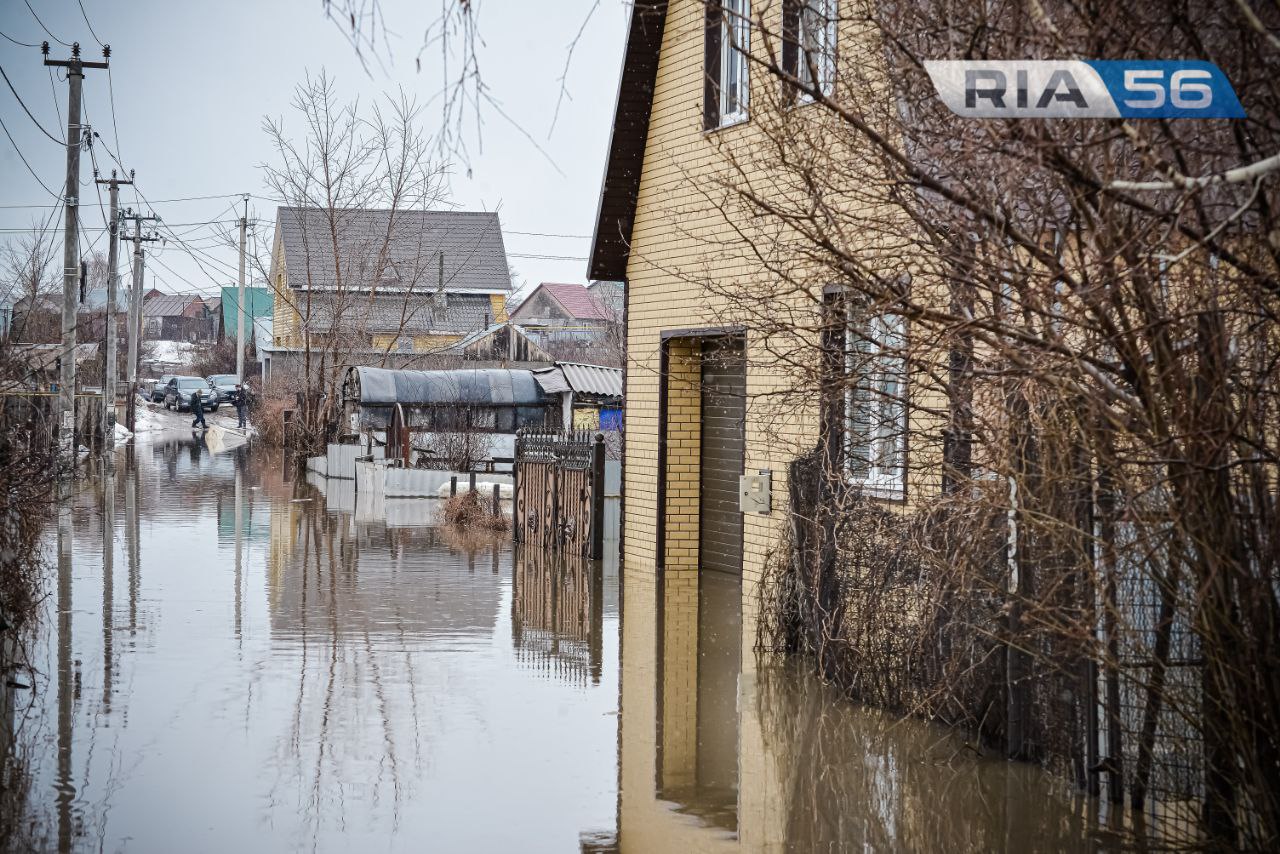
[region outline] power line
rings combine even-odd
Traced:
[[[2,76],[8,87],[24,111],[37,127],[40,131],[57,144],[65,146],[65,140],[54,136],[39,122],[27,106],[8,77],[2,66],[0,66],[0,76]]]
[[[26,43],[13,38],[0,30],[0,36],[12,43],[19,46],[32,48],[40,46],[34,43]]]
[[[510,257],[520,258],[532,260],[550,260],[573,261],[585,261],[589,259],[585,256],[546,255],[542,254],[514,253],[506,253]]]
[[[112,72],[110,67],[108,67],[108,83],[109,99],[113,128],[113,137],[118,151],[121,150],[118,131],[118,124],[116,116],[113,81]]]
[[[60,39],[51,32],[44,24],[33,8],[28,0],[24,0],[27,7],[39,25],[50,38],[62,45],[70,48],[72,45]]]
[[[176,198],[148,200],[148,204],[158,204],[204,200],[210,200],[226,198],[243,198],[243,192],[226,194],[195,196]],[[37,209],[53,207],[45,204],[17,204],[13,205],[0,205],[0,209]]]
[[[503,234],[512,234],[526,236],[533,236],[557,238],[582,239],[591,239],[593,235],[583,235],[559,233],[550,233],[540,232],[522,231],[510,229],[503,229]]]
[[[32,168],[11,135],[8,129],[4,124],[2,118],[0,118],[0,127],[3,131],[26,168],[43,189],[56,199],[60,199],[62,197],[50,189],[40,178]]]
[[[81,0],[77,0],[79,6],[86,24],[93,38],[100,46],[104,46],[102,41],[97,36],[88,17]]]

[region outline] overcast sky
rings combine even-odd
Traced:
[[[83,88],[87,118],[113,151],[137,174],[139,188],[150,201],[208,195],[226,197],[154,204],[157,213],[186,240],[209,253],[201,266],[174,242],[154,250],[146,284],[168,291],[205,290],[235,283],[236,252],[220,245],[212,221],[234,222],[237,193],[267,194],[259,165],[273,156],[262,125],[264,115],[288,117],[293,87],[308,72],[329,71],[342,95],[369,100],[402,86],[425,103],[424,130],[436,134],[442,81],[438,48],[424,55],[420,73],[414,63],[426,29],[441,6],[430,0],[380,0],[393,43],[366,71],[337,24],[325,17],[321,0],[129,0],[82,0],[88,25],[76,0],[30,0],[0,0],[0,66],[38,122],[57,137],[65,134],[67,83],[50,77],[37,48],[14,45],[50,40],[52,58],[66,58],[70,50],[54,41],[80,42],[85,59],[101,58],[97,39],[112,45],[110,88],[106,71],[87,71]],[[518,129],[491,108],[484,108],[481,140],[469,131],[470,177],[463,164],[454,164],[448,195],[462,209],[500,211],[509,260],[521,283],[585,280],[585,267],[611,125],[628,8],[622,0],[592,0],[474,1],[481,35],[480,64],[484,82]],[[53,199],[23,164],[10,141],[0,133],[0,240],[49,217]],[[47,189],[60,193],[65,172],[65,150],[43,134],[5,85],[0,88],[0,116],[18,148]],[[90,184],[81,191],[87,243],[105,248],[97,196]],[[569,96],[548,139],[570,41],[587,22],[574,52],[567,82]],[[253,198],[249,216],[273,221],[275,207],[267,198]],[[96,157],[104,174],[115,164],[100,145]],[[92,179],[92,160],[82,157],[82,183]],[[138,207],[138,199],[122,190],[122,203]]]

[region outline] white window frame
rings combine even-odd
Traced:
[[[904,498],[908,423],[905,319],[900,315],[884,313],[861,322],[850,319],[845,332],[845,372],[847,379],[845,394],[845,460],[850,481],[860,485],[865,493],[878,497],[898,499]],[[861,472],[859,462],[865,462],[867,470]]]
[[[825,95],[831,95],[834,87],[836,59],[838,0],[798,0],[799,4],[797,25],[796,76],[806,88],[799,91],[800,102],[811,102],[812,97],[807,90],[813,82],[810,77],[809,56],[814,58],[814,66],[819,76],[817,88]]]
[[[750,49],[750,0],[722,0],[720,28],[720,78],[718,82],[719,122],[720,127],[746,121],[748,117],[750,85],[750,70],[747,54]],[[736,90],[730,87],[730,72],[736,73],[738,86]]]

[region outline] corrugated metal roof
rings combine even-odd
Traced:
[[[183,312],[194,302],[200,299],[197,295],[186,294],[159,294],[148,297],[144,302],[142,310],[144,317],[182,316]]]
[[[277,230],[283,249],[288,287],[295,289],[323,289],[337,286],[331,230],[336,234],[346,288],[377,288],[422,291],[438,287],[440,253],[444,255],[444,284],[446,288],[509,292],[510,277],[498,214],[490,212],[396,210],[363,210],[331,211],[327,209],[281,207],[277,209]]]
[[[559,393],[570,390],[577,394],[603,398],[616,398],[620,400],[623,394],[623,373],[622,369],[579,363],[557,362],[555,367],[535,372],[535,378],[546,393]]]

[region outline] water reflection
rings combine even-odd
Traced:
[[[10,691],[0,706],[11,748],[4,798],[23,802],[21,850],[186,851],[605,851],[1085,850],[1092,818],[1082,802],[1032,768],[981,757],[944,730],[855,708],[794,667],[760,661],[751,649],[750,595],[734,577],[669,573],[659,586],[644,567],[631,568],[620,591],[616,557],[599,565],[513,549],[507,541],[463,539],[435,526],[436,501],[384,501],[378,517],[328,482],[287,481],[270,462],[241,448],[221,453],[186,438],[139,449],[110,475],[88,482],[62,509],[48,549],[55,582],[43,630],[31,645],[37,681],[30,708],[15,709]]]
[[[617,846],[620,851],[958,851],[1091,850],[1095,845],[1086,802],[1033,767],[978,756],[955,733],[914,720],[903,720],[852,705],[796,665],[756,657],[750,646],[750,631],[742,632],[743,596],[740,582],[713,573],[668,573],[659,585],[639,573],[626,575],[624,587],[620,802]]]
[[[517,546],[512,587],[512,633],[518,658],[523,662],[571,680],[599,684],[602,672],[604,572],[601,562],[546,552],[538,548]]]
[[[736,832],[738,825],[739,720],[738,706],[741,665],[741,579],[713,571],[699,574],[668,572],[664,580],[663,606],[659,613],[657,696],[658,700],[657,789],[659,798],[678,804],[679,811],[701,817],[709,823]]]
[[[56,594],[33,650],[38,673],[48,674],[19,733],[31,756],[23,820],[32,832],[31,850],[183,851],[370,850],[576,850],[582,838],[611,837],[616,811],[617,612],[614,605],[595,607],[606,586],[592,587],[589,679],[551,668],[533,668],[515,642],[512,551],[506,541],[463,542],[434,527],[434,501],[396,507],[391,519],[357,520],[348,503],[302,482],[290,483],[243,448],[220,453],[184,438],[139,448],[132,463],[124,452],[115,475],[83,483],[51,533],[50,558],[56,558]],[[541,568],[524,567],[530,589],[549,583]]]

